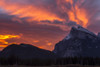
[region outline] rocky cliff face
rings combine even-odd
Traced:
[[[95,34],[80,26],[76,26],[78,27],[72,27],[72,28],[68,36],[67,36],[61,41],[55,45],[55,48],[53,52],[58,56],[61,57],[70,57],[81,56],[85,56],[98,57],[99,56],[100,58],[99,50],[100,52],[100,38],[99,40],[100,37],[99,36],[100,34],[96,35]]]

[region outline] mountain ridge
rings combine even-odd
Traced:
[[[69,34],[67,35],[69,36],[67,36],[61,41],[55,45],[55,49],[52,51],[56,54],[58,55],[56,56],[63,57],[68,57],[83,56],[100,57],[100,54],[96,51],[100,51],[100,40],[98,36],[99,35],[96,35],[90,31],[80,26],[76,27],[72,27],[72,28]]]
[[[13,44],[11,45],[10,45],[1,51],[0,56],[3,57],[8,58],[13,55],[13,56],[23,59],[32,59],[37,58],[42,59],[51,58],[55,57],[54,53],[53,53],[50,51],[42,49],[39,48],[28,44],[24,44],[16,45],[18,44]]]

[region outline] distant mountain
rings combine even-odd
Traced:
[[[50,51],[38,48],[34,46],[26,44],[21,44],[19,45],[14,44],[10,45],[3,50],[1,51],[0,56],[1,57],[8,58],[12,56],[19,57],[17,58],[24,59],[32,59],[36,58],[41,59],[54,58],[55,57],[54,53],[53,53]]]
[[[53,52],[58,56],[61,57],[70,57],[81,56],[86,57],[84,56],[93,57],[100,57],[100,33],[97,34],[99,35],[96,35],[92,32],[91,32],[84,28],[80,26],[76,26],[78,27],[72,27],[72,28],[68,36],[66,37],[61,41],[55,45],[55,48]]]

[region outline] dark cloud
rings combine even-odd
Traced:
[[[67,23],[68,26],[76,26],[77,24],[77,23],[73,21],[69,21],[71,22]]]

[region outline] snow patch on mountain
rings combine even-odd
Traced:
[[[70,32],[64,39],[65,40],[66,40],[77,37],[82,39],[86,39],[84,38],[88,37],[90,38],[97,37],[94,33],[89,31],[89,30],[86,29],[81,26],[75,26],[77,27],[72,27],[71,31]],[[91,37],[91,35],[92,35],[92,36]]]
[[[69,35],[66,35],[68,36],[63,39],[67,40],[70,39],[72,37],[69,33]]]

